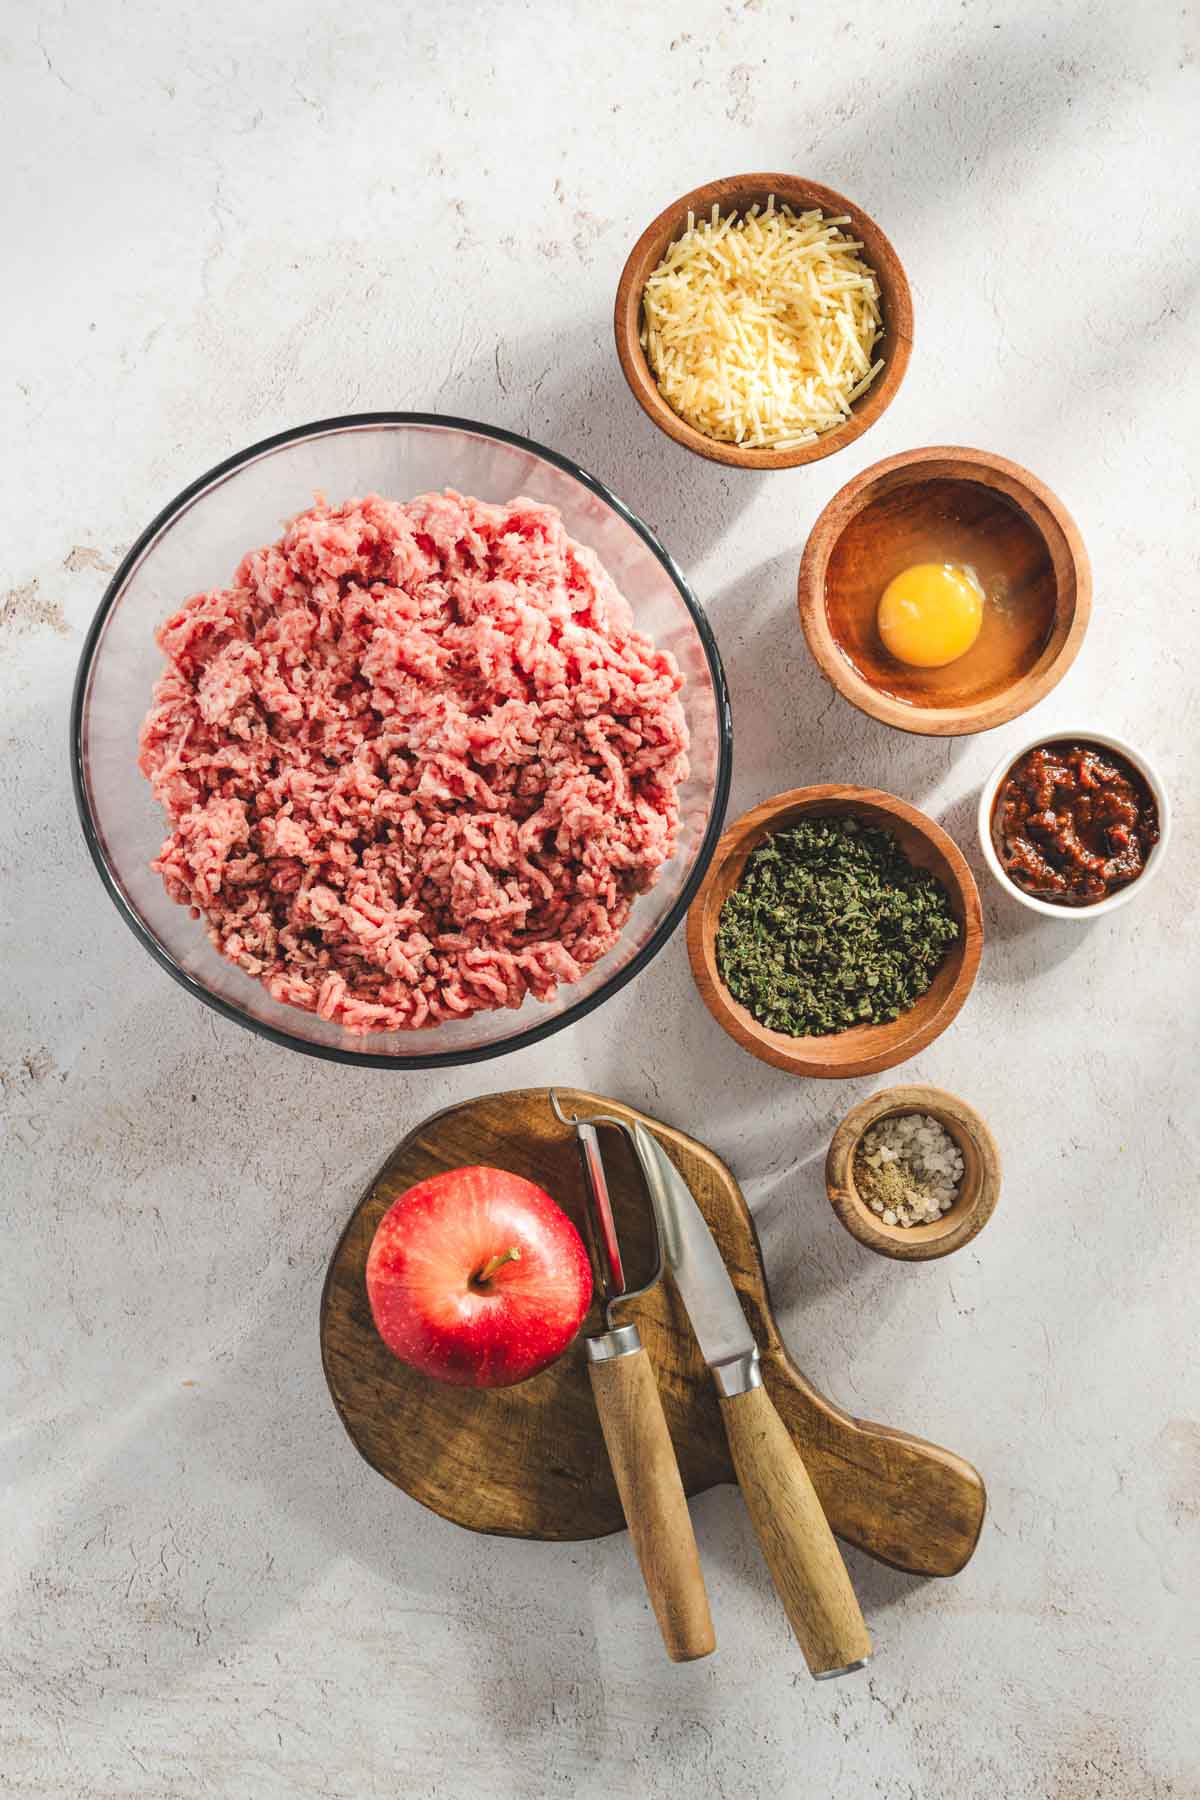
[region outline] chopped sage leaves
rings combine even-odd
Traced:
[[[808,817],[766,839],[748,858],[740,882],[723,904],[716,940],[718,970],[729,991],[763,1026],[795,1037],[829,1035],[856,1025],[893,1021],[925,992],[959,930],[943,885],[929,872],[912,866],[892,835],[850,816]]]

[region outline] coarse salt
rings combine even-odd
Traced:
[[[907,1227],[935,1222],[955,1204],[965,1167],[963,1156],[953,1137],[929,1114],[914,1113],[884,1117],[867,1129],[855,1153],[854,1172],[856,1183],[871,1210],[886,1224]]]

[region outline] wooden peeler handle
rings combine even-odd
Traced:
[[[812,1675],[818,1680],[853,1671],[871,1657],[871,1642],[846,1567],[802,1457],[764,1386],[756,1385],[731,1395],[721,1395],[720,1404],[735,1472],[773,1580]]]
[[[669,1657],[678,1663],[708,1656],[715,1649],[715,1636],[691,1520],[653,1369],[634,1325],[624,1326],[587,1341],[589,1378],[628,1528]]]

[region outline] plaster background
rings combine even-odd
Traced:
[[[618,5],[240,3],[183,9],[70,0],[7,9],[0,27],[7,328],[0,354],[7,517],[0,572],[0,867],[3,925],[0,1583],[0,1792],[28,1799],[418,1795],[428,1800],[797,1795],[1158,1800],[1199,1794],[1200,1379],[1196,1360],[1196,853],[1189,803],[1196,762],[1200,18],[1193,7],[1031,0]],[[819,1163],[836,1120],[887,1079],[797,1083],[739,1053],[694,997],[681,936],[609,1007],[543,1046],[490,1066],[408,1078],[305,1061],[203,1011],[151,964],[101,893],[74,820],[65,753],[70,680],[108,569],[169,496],[233,449],[306,418],[387,406],[450,410],[525,431],[591,467],[658,530],[711,612],[731,680],[737,736],[733,812],[786,785],[830,778],[888,787],[932,811],[968,849],[986,898],[988,939],[977,989],[954,1028],[898,1076],[951,1086],[986,1112],[1007,1161],[1003,1202],[984,1236],[946,1263],[903,1269],[860,1251],[824,1206]],[[976,1558],[955,1581],[923,1584],[849,1557],[878,1647],[867,1674],[825,1687],[809,1683],[734,1490],[695,1503],[721,1650],[697,1667],[666,1665],[625,1539],[556,1548],[475,1540],[425,1514],[358,1461],[324,1393],[315,1326],[321,1275],[345,1215],[390,1146],[420,1116],[468,1093],[553,1079],[609,1090],[705,1137],[736,1169],[757,1212],[784,1331],[813,1378],[851,1408],[954,1446],[984,1470],[992,1507]],[[903,738],[859,716],[820,683],[799,636],[792,591],[803,538],[822,503],[860,467],[922,442],[981,444],[1032,466],[1073,509],[1095,562],[1096,610],[1082,655],[1035,723],[1114,728],[1159,758],[1180,814],[1169,865],[1138,904],[1086,929],[1032,920],[987,885],[972,835],[975,792],[1031,719],[955,744]],[[668,198],[710,175],[796,168],[860,198],[899,246],[915,290],[916,355],[897,402],[870,435],[828,463],[758,478],[700,462],[655,433],[625,389],[610,342],[610,303],[627,246]]]

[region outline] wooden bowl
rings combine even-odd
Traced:
[[[862,209],[835,191],[801,177],[780,173],[755,173],[708,182],[675,200],[647,227],[629,254],[618,285],[614,321],[617,352],[631,391],[651,419],[675,441],[706,458],[734,467],[764,470],[788,468],[821,460],[859,438],[888,408],[907,370],[912,338],[912,301],[907,279],[896,252],[880,228]],[[883,335],[875,352],[884,358],[884,368],[854,407],[848,420],[806,445],[784,450],[745,448],[712,439],[684,421],[662,398],[641,345],[642,297],[647,280],[672,242],[686,231],[687,215],[708,216],[715,202],[723,214],[766,202],[771,194],[795,210],[818,209],[826,216],[849,215],[853,236],[863,243],[863,257],[874,271],[880,288]]]
[[[944,1090],[924,1085],[889,1088],[856,1106],[839,1125],[830,1144],[826,1162],[826,1188],[831,1205],[844,1227],[872,1251],[901,1260],[925,1260],[945,1256],[973,1239],[990,1218],[999,1196],[1001,1177],[999,1152],[991,1133],[981,1116],[964,1101]],[[913,1112],[930,1114],[953,1136],[966,1165],[954,1204],[937,1222],[909,1227],[886,1225],[857,1193],[852,1166],[857,1145],[867,1129],[882,1117]]]
[[[820,785],[781,793],[752,808],[724,832],[687,917],[687,945],[694,979],[707,1008],[735,1041],[760,1059],[794,1074],[822,1078],[845,1078],[881,1071],[909,1059],[942,1033],[960,1011],[977,973],[983,938],[981,907],[974,879],[959,849],[937,824],[905,801],[882,791],[837,785]],[[856,1026],[828,1036],[794,1037],[764,1027],[731,995],[718,973],[715,942],[723,902],[740,880],[747,858],[760,842],[804,816],[851,814],[892,834],[913,865],[930,870],[944,886],[961,931],[925,993],[898,1019],[884,1024]]]
[[[857,475],[826,505],[809,536],[799,571],[798,598],[801,622],[810,649],[824,675],[843,696],[873,718],[913,734],[960,736],[988,730],[1018,716],[1043,698],[1067,672],[1083,641],[1091,605],[1091,567],[1077,527],[1059,500],[1036,476],[1004,458],[962,447],[930,447],[887,458]],[[913,563],[932,560],[971,564],[989,596],[979,640],[963,658],[941,670],[909,669],[889,656],[878,637],[875,620],[878,599],[893,576]]]

